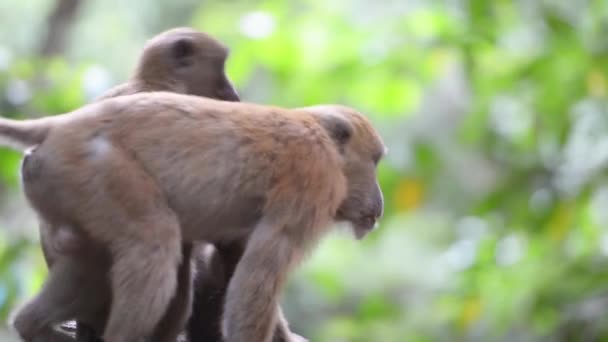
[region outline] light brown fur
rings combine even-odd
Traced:
[[[27,339],[32,339],[36,336],[44,336],[48,340],[70,340],[54,330],[53,325],[59,321],[72,318],[81,320],[77,327],[77,339],[81,341],[93,340],[94,334],[86,329],[83,321],[99,332],[103,331],[109,307],[110,296],[107,274],[110,256],[105,248],[94,243],[84,234],[75,234],[73,229],[63,226],[53,226],[43,221],[40,226],[41,242],[45,258],[51,272],[40,297],[46,297],[45,292],[58,293],[52,302],[34,301],[39,306],[31,305],[24,307],[15,323],[20,331],[24,331]],[[228,54],[226,47],[208,35],[188,28],[179,28],[167,31],[148,41],[139,60],[136,70],[129,81],[108,91],[100,99],[154,90],[166,90],[235,101],[240,99],[224,72],[224,63]],[[180,266],[178,294],[158,329],[157,340],[174,341],[188,317],[191,298],[191,274],[189,261]],[[43,128],[34,135],[29,135],[7,121],[0,125],[0,132],[4,133],[23,149],[42,142],[48,132]],[[189,260],[191,246],[187,243],[184,247],[185,260]],[[46,123],[48,119],[40,119],[39,123]]]
[[[245,251],[230,282],[224,312],[223,331],[226,341],[270,341],[277,316],[277,298],[289,272],[306,254],[336,219],[350,221],[359,236],[371,229],[382,213],[382,196],[376,180],[376,164],[384,152],[382,141],[367,120],[352,109],[340,106],[319,106],[292,110],[248,104],[224,102],[168,93],[149,93],[113,98],[50,120],[46,139],[23,163],[23,182],[27,197],[40,215],[53,224],[71,227],[108,247],[113,258],[111,270],[113,301],[104,337],[107,342],[139,341],[150,336],[168,306],[176,286],[176,271],[181,260],[180,242],[203,240],[218,243],[248,240]]]

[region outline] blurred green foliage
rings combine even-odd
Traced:
[[[53,59],[38,57],[32,47],[43,32],[44,13],[53,3],[47,0],[32,0],[23,4],[0,3],[0,19],[6,20],[0,35],[0,112],[9,118],[66,112],[79,106],[126,77],[145,38],[174,25],[189,25],[211,33],[232,48],[227,70],[246,101],[286,106],[300,106],[330,102],[351,105],[370,115],[389,145],[389,154],[378,171],[386,201],[386,213],[379,229],[360,242],[341,232],[326,240],[292,278],[283,301],[293,329],[314,341],[591,341],[608,339],[608,189],[605,169],[608,162],[608,39],[608,3],[600,0],[556,0],[330,1],[210,1],[160,2],[157,9],[140,0],[120,9],[110,2],[88,1],[78,15],[67,52]],[[25,205],[18,184],[19,154],[3,150],[0,155],[0,192],[3,202],[0,221],[0,311],[3,318],[18,300],[31,296],[44,280],[45,268],[40,257],[35,221]],[[11,12],[32,16],[32,25],[14,19]]]

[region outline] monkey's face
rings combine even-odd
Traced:
[[[179,80],[185,87],[187,94],[207,97],[227,101],[232,101],[239,102],[240,98],[236,90],[226,75],[224,69],[225,60],[221,57],[213,56],[199,56],[198,62],[179,66],[174,73],[178,76]]]
[[[346,152],[345,171],[348,187],[348,192],[346,198],[338,209],[336,220],[341,221],[346,221],[351,223],[355,236],[359,239],[363,238],[367,233],[374,229],[378,220],[382,217],[384,204],[383,195],[377,180],[376,166],[382,155],[380,151],[376,154]]]
[[[223,44],[206,34],[189,28],[177,28],[165,32],[155,37],[147,43],[141,58],[140,75],[152,84],[163,83],[169,83],[171,91],[229,101],[240,101],[239,95],[225,73],[225,62],[228,56],[228,50]]]
[[[347,183],[348,189],[346,198],[341,204],[335,217],[336,221],[346,221],[351,223],[355,234],[358,239],[362,238],[376,226],[376,222],[383,215],[383,195],[377,180],[377,165],[385,153],[386,149],[380,137],[367,119],[362,115],[347,107],[331,105],[308,107],[307,110],[313,113],[335,142],[343,158],[344,163],[343,170]]]
[[[188,94],[207,97],[227,101],[232,101],[239,102],[240,98],[235,88],[225,74],[223,62],[213,61],[201,61],[201,64],[190,68],[185,68],[181,73]],[[216,65],[213,68],[209,65]]]
[[[199,96],[203,96],[226,101],[240,101],[239,95],[225,73],[225,62],[228,56],[228,50],[218,42],[207,39],[203,39],[199,37],[199,39],[185,38],[180,39],[174,42],[171,52],[174,63],[174,69],[172,72],[177,78],[179,82],[183,84],[186,89],[186,93]]]

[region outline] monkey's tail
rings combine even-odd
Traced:
[[[50,118],[44,118],[28,120],[15,120],[3,118],[0,118],[0,146],[8,147],[17,150],[22,151],[39,144],[43,142],[52,126],[53,118],[49,117]]]

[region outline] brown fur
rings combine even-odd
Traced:
[[[195,264],[194,291],[194,298],[191,315],[186,329],[188,341],[194,342],[199,341],[223,341],[221,330],[221,313],[223,306],[228,284],[233,274],[244,249],[244,244],[239,242],[232,242],[228,243],[219,243],[214,245],[196,243],[193,260]],[[305,342],[309,340],[290,331],[289,325],[282,312],[280,307],[277,307],[277,322],[272,341],[277,342]]]
[[[19,316],[21,320],[16,321],[21,331],[27,331],[26,336],[45,335],[50,339],[64,340],[64,336],[52,337],[60,334],[53,330],[52,323],[74,317],[82,321],[77,325],[77,340],[82,341],[95,341],[94,333],[82,323],[86,322],[101,333],[105,324],[110,296],[106,273],[109,268],[109,257],[106,249],[98,246],[81,234],[74,234],[72,230],[53,226],[41,220],[40,233],[44,256],[51,271],[41,297],[48,291],[62,293],[55,302],[43,303],[38,307],[26,306]],[[191,29],[180,28],[167,31],[150,40],[144,49],[133,77],[127,82],[108,91],[100,99],[153,90],[167,90],[217,98],[232,101],[238,101],[238,95],[224,73],[224,63],[228,53],[223,45],[205,34]],[[179,295],[158,329],[158,336],[176,335],[188,315],[191,295],[189,263],[185,263],[180,269]],[[47,131],[43,126],[34,135],[7,121],[0,123],[0,132],[13,139],[14,145],[24,148],[40,143],[46,137]],[[198,310],[218,321],[221,314],[221,303]],[[196,285],[202,288],[197,292],[196,305],[207,296],[214,295],[204,291],[208,287],[199,281]],[[60,274],[65,274],[75,281],[66,282],[78,284],[76,289],[65,286]],[[197,330],[210,329],[217,324],[198,321]],[[184,255],[189,254],[191,247],[188,243],[184,248]],[[61,258],[65,253],[78,256],[77,258]],[[48,119],[41,119],[38,124],[45,124]],[[43,322],[41,328],[32,322]],[[173,340],[169,336],[158,340]],[[207,273],[207,280],[214,277]],[[236,267],[235,263],[224,267]]]
[[[176,274],[181,261],[180,242],[203,240],[217,244],[248,240],[228,288],[222,328],[226,341],[270,341],[277,318],[277,297],[289,272],[327,230],[334,220],[350,221],[359,237],[371,229],[382,212],[382,196],[376,180],[375,167],[384,150],[382,142],[367,120],[352,109],[339,106],[321,106],[292,110],[248,104],[226,102],[169,93],[147,93],[109,99],[48,121],[46,140],[23,163],[23,182],[27,197],[39,214],[54,225],[70,227],[109,248],[112,257],[111,278],[113,300],[104,335],[105,341],[139,341],[150,336],[168,306],[177,285]],[[22,123],[25,130],[31,123]]]

